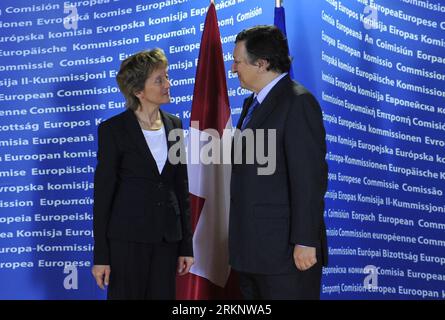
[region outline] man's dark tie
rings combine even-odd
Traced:
[[[250,120],[252,116],[253,112],[258,105],[260,104],[256,97],[249,107],[246,115],[241,126],[241,130],[244,130]]]

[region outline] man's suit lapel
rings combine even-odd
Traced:
[[[253,96],[253,94],[244,100],[243,105],[242,111],[236,127],[236,128],[240,129],[243,121],[246,115],[248,110],[248,106],[252,103],[254,94]]]
[[[235,154],[235,146],[238,144],[239,140],[239,136],[242,124],[248,110],[248,106],[252,103],[254,94],[245,99],[243,103],[243,106],[241,114],[237,124],[236,127],[239,130],[236,130],[233,137],[232,136],[231,153],[231,159],[233,165],[235,163],[235,159],[239,157],[241,155],[239,154]],[[245,146],[243,144],[243,150]]]
[[[288,74],[276,84],[268,94],[264,100],[257,108],[253,113],[251,119],[247,125],[245,129],[255,129],[259,127],[275,109],[279,101],[279,97],[283,89],[288,86],[293,84]],[[246,115],[248,110],[248,106],[250,106],[253,100],[254,94],[245,99],[243,105],[243,109],[237,124],[237,129],[241,130],[240,129],[243,121]],[[232,141],[232,164],[240,155],[235,155],[235,146],[239,141],[239,135],[240,131],[236,131],[234,137]],[[247,145],[244,142],[242,146],[243,153]]]
[[[131,137],[135,143],[139,151],[146,160],[148,165],[155,175],[159,175],[156,162],[154,158],[146,141],[142,131],[138,123],[136,116],[132,110],[126,110],[125,125]]]
[[[267,118],[276,108],[279,103],[280,94],[284,88],[290,85],[292,81],[288,75],[286,75],[277,83],[267,95],[263,101],[255,110],[252,115],[251,119],[245,128],[255,129],[261,126],[261,125]]]

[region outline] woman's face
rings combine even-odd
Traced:
[[[134,94],[139,98],[141,105],[154,105],[159,106],[170,102],[170,84],[166,67],[161,67],[154,70],[145,82],[145,85],[143,90]]]

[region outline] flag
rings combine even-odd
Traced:
[[[281,7],[275,7],[274,16],[274,25],[281,30],[283,34],[287,37],[285,19],[285,11],[284,7],[280,6]],[[291,67],[289,71],[289,74],[292,79],[294,79],[293,69],[292,68],[292,64]]]
[[[208,164],[201,162],[200,155],[207,141],[221,142],[217,149],[222,152],[223,147],[222,141],[231,141],[231,114],[228,97],[222,48],[215,6],[212,2],[208,9],[201,41],[198,63],[196,73],[191,114],[191,123],[189,132],[186,142],[188,162],[187,166],[188,170],[195,264],[192,266],[190,274],[177,277],[177,299],[231,299],[240,297],[236,277],[231,274],[228,256],[228,227],[230,196],[230,179],[231,169],[230,164]]]

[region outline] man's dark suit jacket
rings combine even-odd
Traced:
[[[159,173],[155,160],[152,155],[133,111],[128,110],[107,120],[100,124],[98,130],[98,161],[94,178],[94,265],[109,265],[109,250],[108,239],[115,239],[146,243],[160,242],[164,239],[169,242],[180,241],[179,250],[179,256],[193,256],[187,172],[186,164],[173,165],[167,160],[161,175]],[[161,111],[162,118],[167,136],[172,129],[183,128],[180,119],[168,113]],[[175,143],[167,140],[169,148]]]
[[[314,97],[302,86],[293,82],[287,74],[272,89],[258,108],[254,111],[251,119],[246,128],[255,129],[276,129],[276,172],[271,175],[257,175],[257,169],[262,165],[256,164],[233,164],[231,180],[231,198],[229,232],[230,265],[237,271],[261,274],[289,274],[297,271],[293,257],[294,244],[317,247],[317,259],[327,265],[327,250],[326,231],[323,217],[324,207],[324,197],[327,187],[327,173],[325,133],[320,106]],[[240,127],[254,96],[250,96],[245,102],[237,127]],[[239,139],[235,133],[234,143]]]

